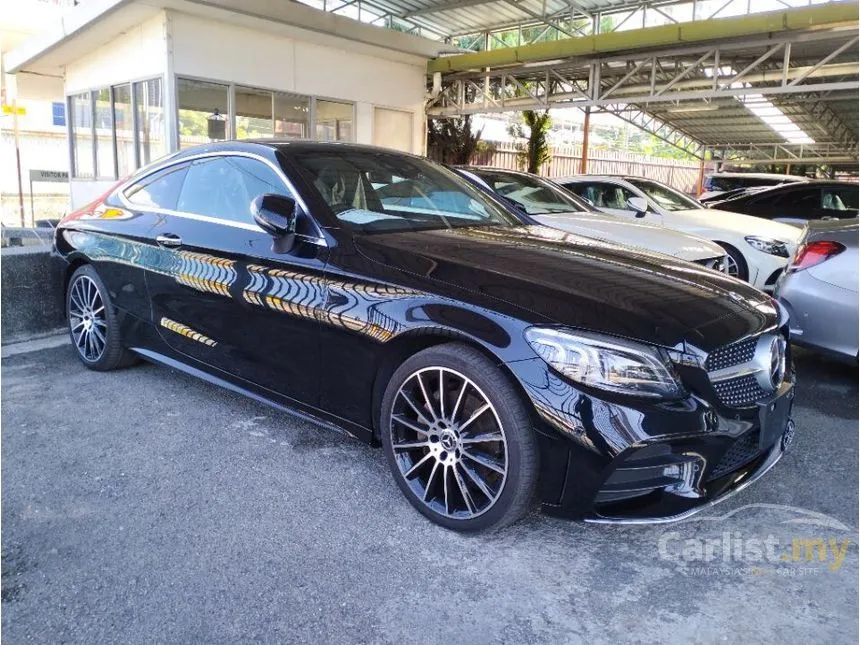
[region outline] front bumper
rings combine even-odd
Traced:
[[[760,407],[735,409],[708,402],[717,400],[703,372],[704,381],[681,376],[692,392],[686,399],[672,402],[636,402],[602,393],[600,397],[578,390],[538,359],[509,364],[534,405],[541,456],[540,494],[546,514],[595,522],[623,522],[632,523],[663,522],[681,519],[726,498],[755,481],[776,463],[789,443],[791,406],[794,394],[794,375],[790,371],[772,400],[784,401],[785,426],[774,431]]]

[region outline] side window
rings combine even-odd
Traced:
[[[826,187],[822,188],[822,201],[821,208],[829,210],[843,211],[846,210],[856,210],[858,207],[858,190],[848,187],[835,186],[831,187]]]
[[[623,210],[628,210],[626,202],[629,197],[635,196],[632,192],[620,186],[613,184],[590,184],[584,196],[588,196],[595,205],[599,207]]]
[[[124,195],[131,204],[137,206],[172,210],[176,208],[177,202],[189,165],[187,163],[173,166],[145,177],[125,190]]]
[[[275,193],[289,196],[289,192],[281,179],[268,165],[257,160],[238,156],[208,158],[197,161],[190,166],[181,192],[178,199],[177,210],[208,216],[230,221],[250,223],[251,218],[249,207],[252,200],[264,193]]]

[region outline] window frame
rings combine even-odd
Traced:
[[[170,153],[169,129],[167,116],[168,106],[165,101],[167,89],[163,75],[148,75],[148,76],[76,90],[65,95],[66,121],[69,160],[70,180],[93,181],[108,181],[120,179],[118,171],[118,157],[115,112],[115,87],[129,85],[131,95],[132,123],[134,142],[134,172],[141,168],[138,149],[138,117],[134,86],[139,83],[158,81],[162,82],[162,109],[165,115],[163,126],[165,145]],[[73,98],[88,94],[90,105],[90,120],[91,153],[93,165],[93,177],[78,177],[75,161],[76,150],[73,133],[73,119],[68,116],[73,114],[72,107]],[[113,160],[113,171],[112,175],[97,174],[99,170],[96,135],[96,94],[102,90],[109,90],[109,110],[111,121]]]
[[[278,164],[262,155],[251,152],[238,150],[219,150],[179,156],[172,155],[168,158],[147,167],[145,172],[133,175],[114,192],[124,207],[133,210],[141,210],[126,198],[125,191],[154,174],[175,166],[203,159],[227,156],[237,156],[251,158],[262,162],[271,168],[290,192],[301,210],[317,231],[317,236],[297,232],[295,236],[318,246],[327,247],[328,243],[323,233],[323,227],[312,214],[303,197],[285,171]],[[263,233],[262,229],[255,224],[250,224],[176,210],[159,208],[146,208],[147,212],[152,212],[238,228]]]

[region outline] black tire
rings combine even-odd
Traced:
[[[737,267],[737,275],[733,276],[744,281],[749,281],[749,275],[748,266],[744,257],[736,248],[729,244],[717,241],[716,243],[725,249],[727,254]]]
[[[466,532],[500,529],[520,519],[530,509],[538,479],[539,456],[536,438],[525,403],[506,375],[482,353],[462,343],[448,343],[423,350],[407,359],[392,375],[383,397],[380,424],[382,444],[395,481],[413,506],[430,520],[446,528]],[[413,393],[425,391],[416,409]],[[495,469],[503,464],[505,472],[501,474]],[[446,392],[441,399],[436,390]],[[412,478],[406,476],[414,470]]]
[[[91,265],[83,265],[74,272],[69,281],[66,296],[66,312],[70,337],[77,356],[87,368],[98,371],[108,371],[131,365],[138,362],[139,358],[124,347],[121,340],[117,316],[106,287]],[[92,334],[89,341],[84,339],[84,334]],[[95,289],[98,295],[89,297]]]

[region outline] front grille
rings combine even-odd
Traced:
[[[749,406],[761,399],[766,397],[768,393],[761,388],[754,375],[746,375],[731,379],[714,383],[714,389],[722,402],[729,407],[740,407]]]
[[[758,338],[751,338],[715,350],[708,356],[705,367],[708,372],[713,372],[744,363],[752,360],[758,340]]]
[[[709,481],[716,479],[735,471],[752,461],[760,454],[759,443],[759,430],[753,430],[740,437],[729,448],[720,460],[709,477]]]

